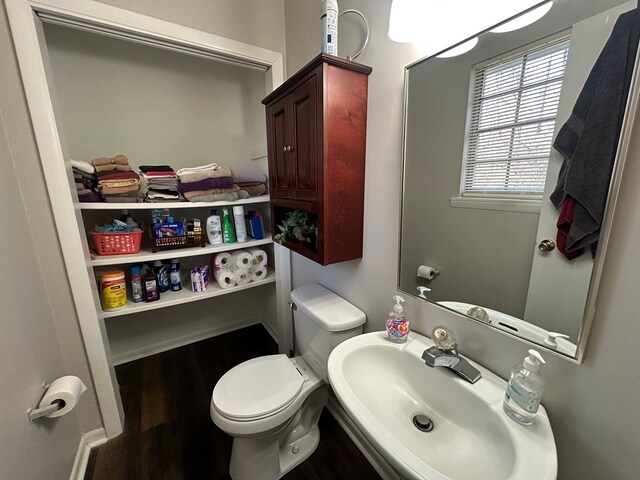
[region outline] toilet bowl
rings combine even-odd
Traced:
[[[366,318],[363,312],[320,285],[313,284],[301,287],[291,292],[291,299],[294,305],[295,341],[298,356],[290,358],[283,354],[258,357],[240,364],[228,371],[217,383],[213,391],[210,408],[211,418],[218,427],[234,438],[229,471],[233,480],[277,480],[311,455],[317,446],[320,438],[317,422],[329,395],[327,372],[327,360],[332,349],[343,341],[361,333]]]

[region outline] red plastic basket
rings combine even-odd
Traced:
[[[143,233],[142,231],[136,232],[113,232],[103,233],[93,231],[89,232],[96,250],[99,255],[133,254],[139,252]]]

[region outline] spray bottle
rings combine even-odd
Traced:
[[[337,0],[322,0],[321,19],[323,26],[323,35],[322,52],[328,54],[338,56],[338,15],[339,13]]]

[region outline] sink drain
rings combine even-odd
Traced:
[[[422,414],[418,414],[413,417],[413,423],[416,428],[423,432],[428,432],[432,431],[434,427],[433,423],[430,418]]]

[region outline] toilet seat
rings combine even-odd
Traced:
[[[302,389],[304,381],[303,376],[286,355],[281,354],[260,357],[247,361],[231,369],[219,380],[214,388],[212,399],[212,403],[220,414],[232,420],[243,421],[257,420],[274,415],[286,408],[296,399]]]

